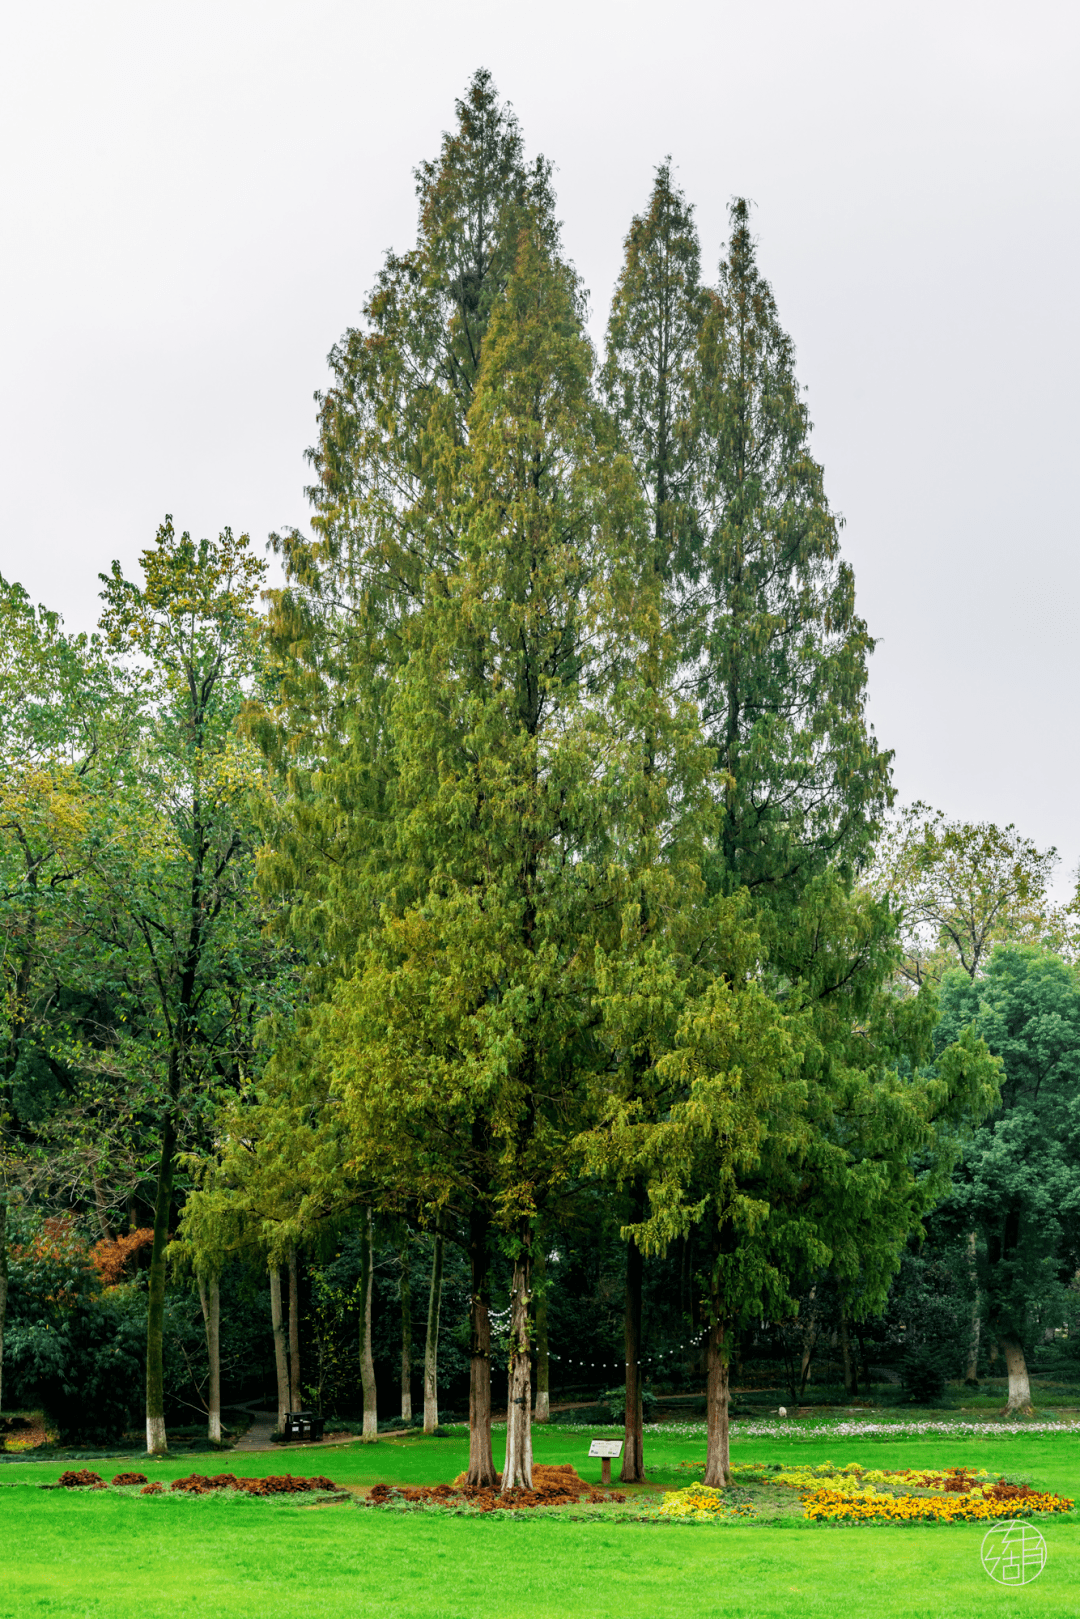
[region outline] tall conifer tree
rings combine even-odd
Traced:
[[[880,752],[865,718],[866,664],[874,643],[856,610],[853,572],[840,556],[837,519],[826,498],[822,468],[810,454],[810,418],[795,375],[793,345],[780,326],[773,293],[757,267],[747,202],[738,199],[731,209],[732,235],[704,325],[696,377],[697,493],[705,539],[690,568],[686,651],[694,669],[702,718],[726,781],[718,841],[719,883],[727,892],[745,886],[773,906],[792,899],[832,862],[849,875],[865,862],[871,837],[891,797],[888,755]]]
[[[694,424],[692,379],[705,305],[700,282],[700,253],[692,210],[672,180],[669,160],[658,167],[647,212],[634,218],[624,245],[624,261],[609,316],[602,386],[623,448],[634,466],[650,519],[636,531],[641,544],[632,564],[640,579],[654,587],[660,615],[656,639],[660,659],[637,669],[656,688],[664,683],[663,663],[679,657],[679,635],[672,621],[680,576],[688,569],[697,527],[694,505]],[[641,1360],[643,1256],[632,1238],[627,1245],[625,1325],[625,1436],[621,1481],[637,1482],[644,1478]],[[662,741],[647,705],[640,740],[645,778],[665,769]],[[622,1074],[631,1095],[640,1098],[647,1087],[644,1055],[640,1052]],[[630,1178],[627,1217],[640,1222],[645,1210],[645,1189],[639,1178]],[[644,892],[636,923],[644,944],[654,925]]]

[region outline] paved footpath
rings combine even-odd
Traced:
[[[316,1448],[335,1447],[351,1443],[359,1436],[348,1433],[338,1436],[334,1436],[318,1441],[292,1441],[281,1443],[274,1440],[273,1435],[278,1420],[276,1411],[249,1411],[253,1423],[233,1448],[233,1453],[248,1451],[304,1451]],[[391,1436],[384,1433],[383,1438]]]

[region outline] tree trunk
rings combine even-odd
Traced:
[[[871,1385],[870,1364],[865,1340],[861,1323],[854,1323],[854,1329],[859,1350],[859,1359],[861,1363],[863,1385],[869,1395]]]
[[[295,1411],[303,1408],[301,1378],[299,1300],[298,1263],[296,1249],[291,1249],[289,1256],[288,1266],[289,1282],[289,1386],[290,1408]]]
[[[467,1481],[470,1485],[492,1488],[496,1482],[491,1439],[491,1333],[488,1309],[488,1220],[486,1211],[475,1209],[470,1219],[471,1313],[470,1354],[470,1448]]]
[[[547,1322],[546,1263],[546,1258],[542,1243],[538,1248],[534,1264],[534,1281],[537,1362],[537,1381],[534,1411],[534,1422],[544,1424],[550,1421],[549,1377],[550,1369]]]
[[[1014,1334],[1000,1334],[1000,1344],[1005,1356],[1008,1375],[1008,1402],[1002,1414],[1031,1414],[1032,1408],[1029,1378],[1022,1342]]]
[[[716,1487],[726,1487],[730,1482],[729,1422],[729,1388],[726,1335],[722,1319],[716,1318],[709,1329],[707,1343],[707,1451],[704,1484]]]
[[[438,1223],[435,1228],[425,1344],[423,1402],[423,1433],[433,1434],[438,1425],[438,1341],[441,1306],[442,1278],[444,1250],[444,1235]]]
[[[164,1416],[163,1333],[166,1276],[166,1252],[172,1198],[176,1138],[174,1121],[170,1115],[165,1124],[158,1170],[155,1203],[154,1233],[148,1284],[146,1385],[146,1429],[148,1454],[166,1454],[168,1447]]]
[[[284,1429],[290,1400],[287,1356],[286,1335],[283,1317],[281,1279],[280,1268],[272,1264],[269,1269],[272,1326],[274,1343],[278,1409],[277,1430],[280,1434]]]
[[[804,1331],[803,1349],[800,1368],[799,1391],[799,1399],[804,1395],[818,1335],[817,1316],[816,1289],[812,1289],[809,1298],[810,1311]]]
[[[404,1426],[412,1422],[412,1338],[411,1293],[409,1270],[409,1242],[407,1231],[402,1242],[399,1258],[401,1266],[400,1297],[401,1303],[401,1419]]]
[[[515,1261],[512,1286],[510,1332],[511,1348],[508,1383],[506,1451],[502,1483],[502,1494],[516,1488],[532,1489],[531,1390],[531,1351],[529,1329],[530,1275],[529,1250],[524,1244]]]
[[[5,1330],[8,1284],[7,1215],[8,1209],[6,1192],[0,1187],[0,1410],[2,1410],[3,1382],[4,1332]]]
[[[373,1246],[373,1211],[369,1208],[365,1213],[362,1237],[362,1257],[360,1287],[361,1301],[359,1331],[363,1409],[362,1441],[375,1442],[378,1430],[376,1385],[372,1346]]]
[[[859,1392],[856,1361],[852,1353],[850,1326],[846,1310],[841,1309],[840,1332],[839,1332],[842,1357],[845,1392],[849,1396],[858,1396]]]
[[[222,1443],[220,1391],[220,1297],[219,1278],[215,1272],[209,1277],[209,1286],[201,1271],[198,1277],[199,1293],[207,1344],[209,1375],[208,1400],[208,1437],[213,1444]]]
[[[970,1337],[968,1347],[966,1374],[966,1381],[972,1383],[977,1381],[981,1326],[980,1301],[978,1287],[977,1256],[977,1235],[973,1230],[968,1237],[968,1260],[973,1292]]]
[[[643,1255],[632,1237],[627,1243],[626,1266],[624,1329],[625,1389],[624,1448],[619,1482],[635,1483],[644,1481],[641,1342]],[[636,1216],[640,1220],[640,1208]]]

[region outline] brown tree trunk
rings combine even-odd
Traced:
[[[534,1264],[534,1284],[537,1364],[534,1422],[544,1424],[550,1421],[549,1375],[550,1369],[547,1322],[546,1259],[542,1242],[538,1247]]]
[[[729,1422],[729,1388],[726,1333],[722,1318],[718,1314],[709,1329],[707,1341],[707,1451],[704,1484],[716,1487],[726,1487],[730,1482]]]
[[[511,1348],[508,1384],[506,1447],[502,1484],[503,1494],[515,1488],[532,1489],[531,1392],[531,1350],[529,1329],[530,1261],[527,1235],[515,1261],[512,1285],[510,1330]]]
[[[486,1211],[476,1209],[470,1218],[471,1314],[470,1353],[470,1446],[467,1482],[471,1485],[492,1488],[496,1482],[491,1439],[491,1333],[488,1309],[488,1220]]]
[[[168,1449],[164,1415],[163,1332],[166,1276],[166,1253],[174,1176],[176,1139],[174,1121],[170,1115],[165,1124],[158,1170],[155,1203],[154,1233],[148,1282],[146,1387],[146,1426],[148,1454],[166,1454]]]
[[[840,1341],[842,1357],[845,1391],[848,1396],[858,1396],[859,1392],[856,1361],[852,1353],[850,1325],[846,1311],[842,1309],[840,1323]]]
[[[968,1262],[973,1291],[970,1338],[968,1348],[966,1372],[966,1382],[977,1382],[981,1326],[980,1301],[978,1287],[977,1254],[977,1234],[973,1231],[968,1236]]]
[[[641,1341],[643,1255],[632,1237],[627,1243],[626,1262],[626,1288],[624,1322],[625,1393],[624,1445],[620,1482],[644,1482]],[[636,1217],[640,1219],[640,1206]]]
[[[298,1262],[296,1250],[292,1249],[289,1255],[288,1267],[289,1283],[289,1385],[291,1410],[303,1409],[303,1400],[301,1380],[299,1290],[298,1275]]]
[[[274,1263],[269,1269],[272,1326],[274,1343],[278,1414],[277,1419],[277,1432],[283,1432],[289,1407],[289,1385],[286,1334],[283,1316],[281,1279],[280,1268]]]
[[[816,1289],[812,1289],[809,1298],[810,1309],[803,1336],[803,1348],[800,1367],[799,1399],[804,1395],[818,1335]]]
[[[404,1426],[412,1422],[412,1338],[411,1293],[409,1270],[409,1242],[407,1231],[402,1241],[399,1257],[401,1268],[400,1295],[401,1305],[401,1418]]]
[[[1019,1338],[1011,1333],[1004,1333],[998,1336],[1005,1357],[1008,1375],[1008,1402],[1002,1414],[1022,1413],[1029,1414],[1033,1411],[1029,1378],[1023,1346]]]
[[[441,1307],[442,1278],[444,1253],[444,1234],[437,1223],[434,1235],[432,1266],[425,1342],[423,1432],[432,1435],[439,1424],[438,1401],[438,1343]]]
[[[8,1288],[7,1193],[0,1187],[0,1410],[2,1410],[4,1338]]]
[[[220,1292],[218,1275],[214,1273],[207,1280],[201,1272],[198,1278],[200,1299],[207,1344],[209,1375],[208,1398],[208,1439],[215,1444],[221,1444],[222,1438],[220,1391]]]
[[[372,1344],[373,1246],[373,1211],[369,1208],[365,1213],[362,1234],[361,1252],[360,1305],[359,1339],[363,1404],[362,1441],[375,1442],[378,1433],[377,1400]]]

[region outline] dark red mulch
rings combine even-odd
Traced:
[[[403,1500],[410,1503],[464,1501],[482,1511],[517,1510],[585,1501],[600,1502],[624,1502],[627,1496],[620,1492],[606,1492],[583,1480],[570,1464],[550,1465],[537,1464],[533,1469],[533,1486],[532,1490],[517,1488],[504,1494],[501,1490],[501,1474],[496,1474],[496,1487],[480,1487],[468,1485],[461,1474],[452,1484],[394,1489],[385,1484],[377,1484],[370,1491],[369,1502],[377,1507],[393,1500]]]

